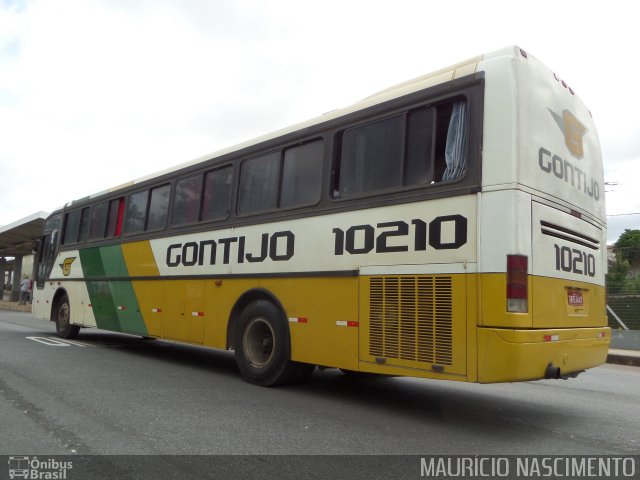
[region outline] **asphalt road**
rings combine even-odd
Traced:
[[[76,344],[56,342],[53,324],[32,319],[29,314],[0,311],[0,455],[187,454],[394,454],[407,455],[444,454],[477,455],[536,454],[637,454],[640,450],[640,368],[605,364],[574,379],[491,385],[478,385],[404,378],[351,378],[335,370],[316,371],[306,384],[273,388],[257,387],[242,381],[231,353],[93,330],[82,330]]]

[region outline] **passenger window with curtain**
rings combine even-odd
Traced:
[[[205,178],[201,220],[206,221],[218,220],[226,218],[229,214],[233,181],[233,170],[232,166],[226,166],[206,173]]]
[[[172,218],[172,224],[177,225],[198,222],[200,214],[200,205],[202,194],[203,175],[199,174],[189,177],[180,179],[176,183],[175,194],[173,203]]]
[[[469,125],[467,104],[465,98],[457,98],[429,106],[420,107],[367,124],[350,128],[338,136],[338,157],[333,174],[333,186],[334,198],[347,198],[371,192],[395,189],[407,186],[428,185],[457,180],[463,177],[467,168]]]
[[[469,133],[468,108],[465,100],[458,100],[450,104],[451,112],[450,114],[445,143],[445,158],[446,168],[443,174],[442,181],[456,180],[462,177],[467,167],[467,148]]]
[[[105,237],[116,237],[120,236],[122,229],[122,225],[124,210],[124,198],[118,198],[110,201],[109,204],[106,233]]]

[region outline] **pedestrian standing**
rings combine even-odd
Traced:
[[[29,290],[31,285],[31,281],[26,274],[20,284],[20,298],[19,305],[27,305],[29,301]]]

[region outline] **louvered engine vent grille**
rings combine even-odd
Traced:
[[[407,360],[444,365],[452,365],[452,284],[451,277],[417,276],[413,277],[371,277],[370,282],[370,355],[377,357]]]

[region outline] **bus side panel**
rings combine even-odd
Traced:
[[[467,382],[477,382],[478,368],[478,357],[477,340],[478,324],[480,320],[480,283],[479,274],[466,274],[466,279],[467,285],[466,290],[467,298],[466,305],[467,309],[466,326],[467,330],[466,334],[467,338]]]
[[[162,329],[164,317],[167,313],[161,306],[164,302],[162,287],[163,282],[159,280],[159,272],[148,240],[122,244],[122,253],[129,275],[133,277],[149,277],[154,278],[158,280],[137,280],[132,282],[142,318],[145,324],[148,336],[163,337]]]
[[[257,280],[253,279],[223,279],[219,280],[207,279],[204,283],[205,307],[205,319],[203,335],[203,344],[206,346],[223,349],[227,348],[227,329],[230,318],[231,312],[235,304],[242,295],[249,290],[256,287]]]
[[[153,280],[133,280],[133,287],[148,334],[152,336],[198,344],[202,344],[204,340],[205,323],[210,322],[210,314],[205,307],[205,280],[183,280],[161,279],[158,267],[149,243],[147,240],[122,245],[122,252],[126,263],[125,267],[129,275],[135,278],[146,277]]]
[[[354,370],[358,370],[358,277],[323,277],[301,278],[264,279],[260,281],[260,286],[275,295],[284,307],[289,324],[291,339],[291,352],[292,360],[319,365]]]
[[[103,329],[143,335],[147,335],[147,330],[142,317],[135,292],[130,281],[125,279],[117,280],[121,277],[128,277],[128,272],[120,245],[90,248],[79,251],[85,276],[87,280],[87,286],[97,327]]]
[[[64,284],[70,302],[71,314],[71,323],[84,326],[85,327],[95,327],[96,325],[88,290],[85,281],[75,281],[73,282],[68,282]]]
[[[303,277],[263,279],[248,278],[242,279],[173,280],[169,278],[160,279],[160,273],[149,240],[122,245],[129,275],[136,277],[150,277],[158,280],[137,280],[132,283],[149,335],[201,344],[216,348],[226,348],[228,322],[235,303],[246,292],[255,288],[261,288],[271,293],[283,307],[289,324],[292,342],[292,359],[301,362],[352,369],[357,369],[357,328],[341,326],[358,322],[357,301],[357,280],[353,277]],[[333,345],[330,350],[325,345]]]
[[[185,341],[191,343],[202,344],[205,318],[204,280],[166,280],[159,282],[158,287],[162,293],[163,302],[161,307],[163,315],[162,334],[163,338],[174,340]]]
[[[32,307],[32,314],[35,319],[51,320],[51,302],[55,293],[55,290],[51,282],[47,281],[43,288],[36,288],[34,291],[34,297]]]
[[[34,317],[51,320],[53,300],[57,292],[63,289],[68,296],[70,307],[70,323],[87,327],[95,327],[96,324],[88,289],[87,284],[84,280],[84,276],[81,255],[79,250],[70,250],[59,253],[55,261],[51,272],[49,281],[44,282],[44,288],[37,288],[34,292]]]
[[[139,280],[132,282],[133,288],[135,292],[140,310],[141,315],[144,321],[147,331],[147,335],[153,337],[162,337],[163,333],[162,328],[165,315],[168,313],[160,306],[164,304],[162,288],[162,281],[149,281]]]

